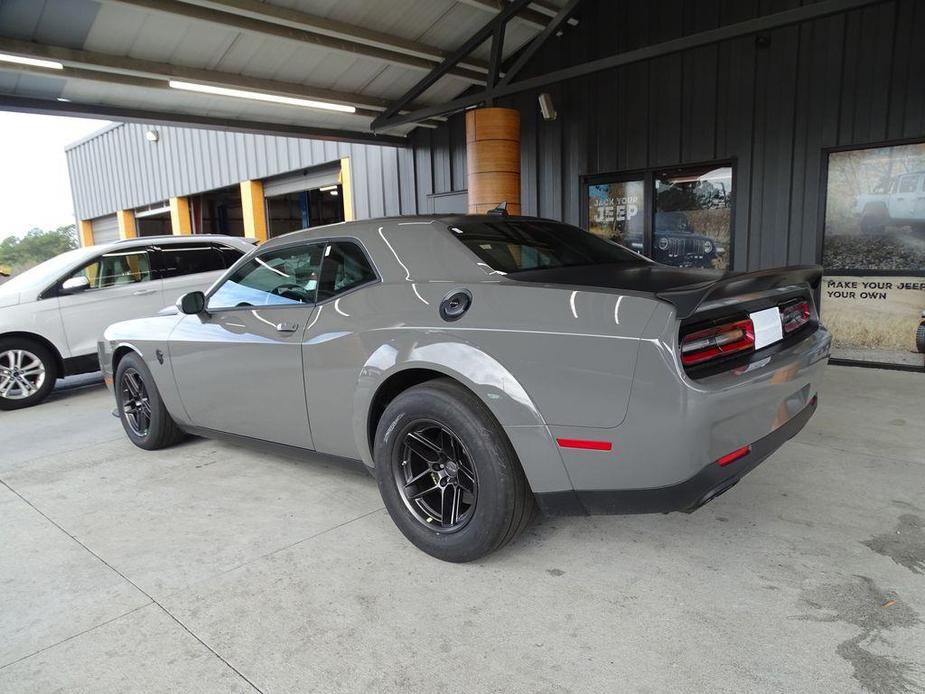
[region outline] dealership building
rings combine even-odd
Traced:
[[[63,62],[74,74],[54,82],[33,70],[0,85],[3,108],[100,116],[126,120],[69,147],[67,154],[81,239],[86,244],[135,235],[224,233],[265,239],[308,226],[388,215],[486,211],[505,201],[509,211],[572,222],[668,264],[746,271],[791,264],[823,263],[822,310],[849,357],[922,368],[913,340],[925,299],[925,57],[916,40],[925,30],[925,4],[914,0],[716,1],[615,2],[596,0],[361,3],[350,0],[312,15],[313,2],[286,10],[264,3],[195,3],[123,0],[98,4],[93,15],[67,26],[24,21],[0,49]],[[155,61],[168,76],[289,96],[299,92],[357,110],[311,117],[288,105],[236,108],[227,94],[182,93],[155,82]],[[149,28],[143,52],[104,37],[103,29],[141,32]],[[168,32],[202,26],[200,56]]]

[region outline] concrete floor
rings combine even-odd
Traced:
[[[310,460],[299,461],[201,439],[155,454],[136,449],[125,439],[103,386],[92,384],[58,392],[48,404],[0,416],[0,692],[187,692],[600,692],[911,692],[925,689],[925,376],[829,366],[815,417],[807,428],[735,489],[694,514],[537,520],[517,542],[480,563],[459,566],[436,562],[407,543],[384,513],[374,481],[365,474]]]

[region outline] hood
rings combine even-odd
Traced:
[[[0,286],[0,308],[16,305],[20,303],[21,299],[21,293],[18,291],[8,291],[4,292],[2,286]]]

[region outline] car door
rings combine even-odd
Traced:
[[[918,196],[923,176],[918,174],[906,174],[899,178],[897,189],[891,197],[890,202],[890,217],[895,220],[907,220],[912,218],[916,200]]]
[[[121,321],[156,314],[163,306],[162,281],[152,274],[152,252],[147,246],[134,246],[123,248],[117,247],[95,258],[61,281],[74,277],[87,277],[86,288],[69,294],[59,289],[59,310],[69,348],[73,357],[96,353],[98,340],[109,325]]]
[[[169,347],[174,376],[187,414],[193,424],[205,428],[303,448],[312,448],[303,377],[302,338],[314,312],[325,243],[296,243],[262,251],[237,268],[207,298],[206,310],[201,314],[184,316],[171,333]]]
[[[163,291],[166,304],[171,304],[184,294],[195,290],[206,291],[223,272],[244,254],[244,253],[227,245],[192,239],[188,241],[163,243],[154,247],[159,274],[163,281]]]

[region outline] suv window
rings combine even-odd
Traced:
[[[223,270],[228,266],[221,252],[210,243],[197,243],[195,244],[166,244],[159,246],[161,262],[161,275],[164,279],[194,274]]]
[[[87,276],[91,290],[132,284],[151,280],[151,264],[150,255],[147,249],[133,249],[124,251],[113,251],[98,257],[69,276],[70,277]]]
[[[235,248],[221,244],[216,244],[215,247],[222,257],[225,268],[229,268],[243,256],[244,252],[236,248]]]
[[[318,301],[330,298],[360,285],[376,279],[376,275],[363,251],[356,243],[348,242],[333,242],[326,248],[322,269],[320,285],[318,291]]]
[[[318,287],[325,243],[317,243],[279,249],[260,254],[241,266],[224,281],[210,297],[208,303],[208,309],[252,306],[314,304]]]
[[[914,175],[911,175],[902,177],[899,192],[904,193],[914,192],[917,190],[919,181],[921,177]]]

